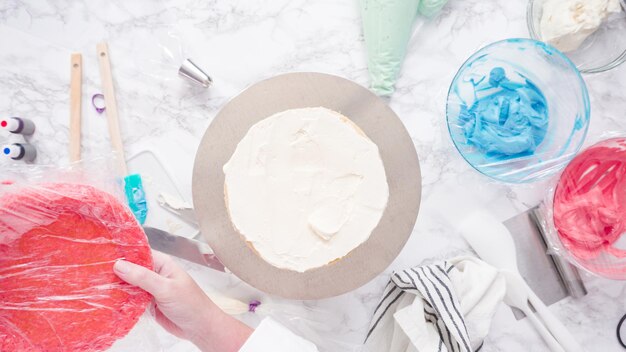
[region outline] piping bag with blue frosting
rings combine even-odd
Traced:
[[[407,47],[413,31],[413,26],[415,19],[418,14],[431,18],[438,13],[448,0],[360,0],[364,34],[368,59],[368,67],[371,78],[371,88],[377,95],[387,96],[393,93],[396,80],[406,53]]]
[[[123,180],[125,193],[129,207],[140,224],[144,224],[147,216],[147,203],[140,175],[136,174],[128,175],[128,170],[125,159],[117,112],[117,108],[111,70],[107,43],[99,43],[97,46],[97,55],[99,60],[100,72],[103,86],[103,90],[108,124],[111,142],[117,154],[120,172],[125,176]]]

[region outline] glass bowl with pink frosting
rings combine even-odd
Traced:
[[[584,150],[571,160],[558,179],[552,199],[552,219],[553,225],[552,242],[563,255],[575,264],[595,274],[612,279],[626,280],[626,137],[616,137],[601,141]]]

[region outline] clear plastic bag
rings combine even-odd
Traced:
[[[589,272],[612,279],[626,279],[626,200],[626,137],[610,136],[605,135],[603,139],[580,152],[554,180],[544,202],[545,223],[551,252],[559,255]]]
[[[125,259],[152,269],[152,256],[145,234],[126,205],[119,181],[102,176],[115,166],[110,159],[101,159],[73,165],[67,168],[25,166],[4,168],[0,173],[0,351],[55,351],[78,350],[84,351],[125,350],[121,345],[144,351],[158,351],[160,345],[155,341],[156,331],[146,310],[153,299],[147,292],[122,282],[113,272],[112,267],[116,260]]]

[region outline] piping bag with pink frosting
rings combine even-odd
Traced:
[[[561,175],[554,196],[554,223],[563,244],[574,257],[586,263],[586,267],[592,271],[601,273],[607,270],[615,270],[603,267],[602,262],[595,263],[594,259],[602,257],[626,258],[626,248],[619,248],[617,243],[626,231],[626,138],[612,138],[593,145],[574,158]]]
[[[413,31],[413,26],[416,16],[420,14],[429,18],[434,17],[449,0],[360,0],[364,35],[368,58],[368,67],[371,78],[371,88],[377,95],[387,96],[393,93],[396,80],[406,53],[407,47]]]

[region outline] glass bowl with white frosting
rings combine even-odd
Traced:
[[[558,172],[579,150],[586,136],[590,117],[590,107],[587,89],[579,71],[563,53],[546,43],[530,39],[508,39],[493,43],[477,51],[463,64],[453,79],[448,92],[446,112],[448,129],[452,140],[458,151],[471,166],[485,175],[497,180],[509,183],[523,183],[532,182]]]
[[[531,38],[549,43],[566,54],[582,73],[594,73],[606,71],[618,66],[626,60],[626,1],[622,0],[529,0],[527,11],[527,24],[529,32]]]

